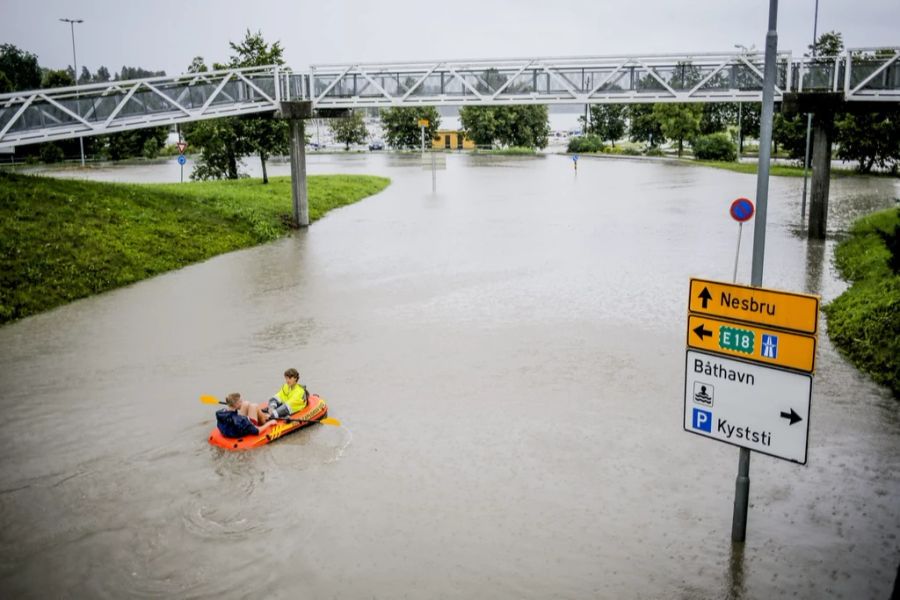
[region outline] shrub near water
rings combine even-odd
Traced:
[[[702,160],[725,161],[731,162],[736,160],[737,154],[737,148],[735,143],[731,140],[727,134],[719,132],[711,134],[700,136],[693,140],[692,145],[694,156],[698,159]]]
[[[155,185],[124,185],[0,174],[0,324],[30,315],[77,299],[122,286],[226,252],[272,240],[288,232],[292,208],[289,177],[273,178],[268,186],[256,180]],[[315,221],[331,209],[355,202],[385,188],[389,179],[365,176],[310,176],[309,181],[310,222]]]
[[[851,237],[840,243],[835,252],[836,264],[842,275],[853,283],[851,287],[824,308],[828,321],[828,334],[838,348],[861,370],[869,374],[875,381],[891,388],[895,396],[900,398],[900,271],[900,248],[897,243],[900,238],[900,209],[888,209],[868,216],[856,222],[851,229]]]

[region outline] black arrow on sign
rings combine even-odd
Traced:
[[[698,296],[702,301],[702,308],[706,308],[709,301],[712,297],[707,287],[704,287],[700,294]]]
[[[792,408],[789,413],[781,411],[780,415],[781,417],[790,420],[790,426],[802,420],[802,419]]]
[[[712,331],[705,329],[704,324],[701,323],[699,326],[693,329],[693,332],[700,337],[701,341],[703,340],[705,336],[712,336]]]

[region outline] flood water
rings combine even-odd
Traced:
[[[900,560],[900,412],[889,392],[861,375],[834,350],[821,323],[806,467],[753,453],[747,542],[733,548],[730,538],[738,449],[682,431],[688,278],[732,279],[738,228],[727,212],[732,198],[755,195],[756,176],[662,162],[584,158],[576,173],[567,157],[510,158],[449,155],[431,193],[431,174],[411,155],[311,155],[309,173],[364,173],[389,176],[393,183],[383,192],[330,215],[285,240],[219,257],[0,328],[0,449],[3,457],[0,496],[0,593],[6,598],[239,598],[888,598]],[[808,242],[799,224],[801,178],[772,178],[770,186],[764,286],[820,294],[827,303],[845,289],[832,264],[833,246],[855,217],[891,205],[900,192],[897,179],[833,179],[828,242]],[[260,402],[277,390],[286,367],[297,367],[309,389],[324,396],[344,427],[314,426],[251,453],[226,453],[206,444],[215,408],[198,402],[199,395],[236,392]],[[92,177],[120,180],[178,180],[177,164],[161,166],[96,171]],[[737,282],[750,283],[752,225],[744,228]]]

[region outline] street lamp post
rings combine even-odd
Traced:
[[[741,161],[741,153],[743,137],[742,136],[742,103],[738,100],[739,111],[738,120],[739,136],[737,154],[738,161]],[[735,44],[734,47],[741,50],[743,56],[746,56],[753,52],[755,45],[753,45],[749,48],[741,44]]]
[[[803,179],[804,177],[801,211],[801,225],[805,219],[805,215],[807,192],[808,171],[810,159],[810,144],[813,113],[807,113],[807,122],[806,143],[804,159],[804,164]],[[815,5],[813,38],[812,53],[812,57],[815,58],[816,54],[817,29],[818,9],[819,0],[816,0]]]
[[[79,23],[83,23],[83,19],[76,19],[60,18],[59,20],[70,24],[73,53],[73,64],[75,85],[78,85],[78,75],[76,51],[75,47],[74,28],[74,24]],[[85,167],[85,162],[83,142],[83,137],[79,136],[81,163],[82,167]],[[76,92],[76,111],[80,116],[80,108],[78,105],[78,96]]]

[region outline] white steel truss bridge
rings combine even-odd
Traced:
[[[761,102],[765,56],[756,52],[697,54],[447,61],[326,65],[317,65],[300,74],[278,66],[226,70],[0,94],[0,148],[215,118],[274,111],[282,101],[310,101],[314,109],[328,109],[436,105],[586,104],[684,102]],[[833,92],[849,102],[900,102],[900,47],[851,49],[836,57],[793,58],[789,52],[778,54],[775,100],[780,101],[787,92]]]

